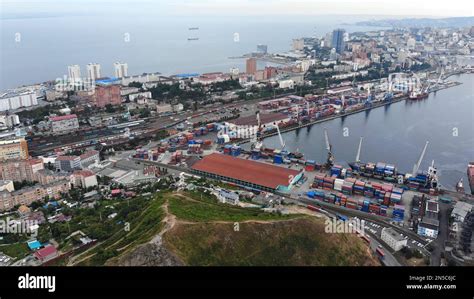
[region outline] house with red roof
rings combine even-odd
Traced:
[[[44,263],[53,259],[59,256],[59,253],[56,248],[52,245],[48,245],[43,248],[39,250],[37,250],[34,254],[35,258],[37,258],[40,262]]]

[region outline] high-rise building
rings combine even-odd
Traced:
[[[246,61],[246,73],[254,75],[256,73],[257,69],[257,60],[254,58],[248,58]]]
[[[266,46],[268,45],[258,44],[257,47],[257,52],[263,54],[267,54],[268,47]]]
[[[77,82],[81,80],[81,75],[80,66],[78,65],[72,65],[68,66],[68,74],[70,81],[75,82]]]
[[[298,39],[293,39],[293,50],[296,51],[302,51],[304,48],[304,39],[302,38]]]
[[[333,31],[332,37],[332,41],[331,46],[337,50],[335,51],[339,54],[343,52],[344,50],[345,45],[344,40],[344,36],[345,30],[343,29],[337,29]]]
[[[126,63],[116,62],[115,61],[114,66],[115,77],[120,78],[122,78],[128,76],[128,64]]]
[[[87,70],[88,76],[91,80],[95,80],[99,78],[101,78],[101,68],[100,64],[94,63],[89,63],[87,66]]]

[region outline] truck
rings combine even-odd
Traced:
[[[346,221],[349,219],[347,217],[339,214],[336,214],[337,219],[342,221]]]
[[[377,247],[376,250],[376,252],[379,258],[383,260],[385,256],[385,254],[383,250],[381,248]]]

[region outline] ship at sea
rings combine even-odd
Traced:
[[[188,30],[199,30],[199,27],[189,27]]]
[[[199,38],[188,38],[188,41],[195,41],[199,40]]]
[[[467,174],[470,188],[472,194],[474,195],[474,162],[469,162],[467,170]]]

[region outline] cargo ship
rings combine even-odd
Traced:
[[[456,185],[456,192],[463,194],[465,193],[465,190],[463,182],[463,178],[461,178],[459,182]]]
[[[469,162],[467,170],[467,174],[469,183],[470,191],[471,189],[471,194],[473,194],[474,196],[474,162]]]
[[[411,100],[419,100],[427,98],[429,95],[429,93],[427,92],[414,91],[410,93],[409,98]]]
[[[199,38],[188,38],[188,41],[195,41],[199,40]]]
[[[199,27],[189,27],[188,30],[199,30]]]
[[[399,175],[404,176],[403,174],[399,174],[396,169],[395,165],[382,162],[374,163],[370,162],[366,163],[356,162],[351,162],[353,163],[348,163],[354,172],[366,177],[371,177],[392,182],[397,182]]]

